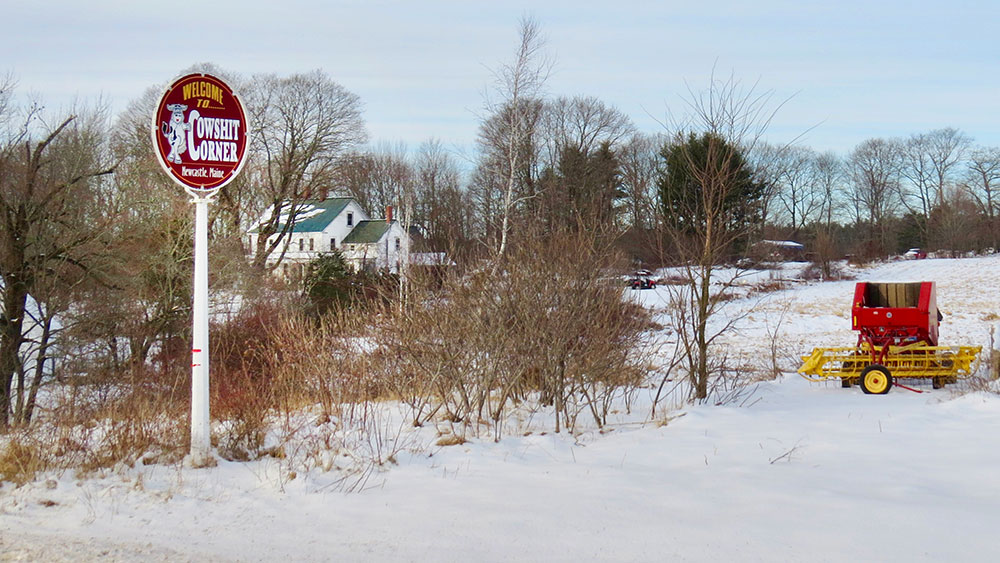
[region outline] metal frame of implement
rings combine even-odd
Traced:
[[[927,346],[920,343],[916,345],[875,347],[875,352],[881,358],[878,363],[889,369],[894,378],[946,378],[950,380],[967,377],[977,370],[981,346]],[[833,347],[815,348],[810,356],[802,356],[803,364],[798,371],[803,377],[812,381],[819,381],[833,377],[851,379],[860,378],[863,370],[873,363],[871,351],[867,343],[859,347]],[[955,381],[943,381],[950,384]]]

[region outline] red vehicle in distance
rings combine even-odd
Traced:
[[[630,278],[628,284],[631,289],[654,289],[656,285],[652,272],[644,269],[636,271]]]

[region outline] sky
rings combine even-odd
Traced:
[[[852,1],[604,1],[330,1],[233,1],[152,3],[120,0],[33,2],[0,1],[4,19],[0,42],[0,74],[9,73],[17,80],[19,97],[39,96],[55,114],[78,102],[105,101],[116,114],[151,87],[160,88],[195,64],[207,62],[244,77],[259,73],[286,75],[319,69],[362,99],[370,142],[403,143],[411,150],[432,138],[469,161],[494,70],[515,56],[518,20],[525,16],[536,19],[546,40],[544,54],[555,63],[545,91],[550,96],[593,96],[629,115],[641,132],[665,132],[664,124],[682,118],[692,93],[707,89],[713,73],[770,95],[770,107],[777,110],[765,136],[770,142],[790,142],[845,155],[866,138],[906,136],[945,127],[958,128],[980,145],[1000,147],[1000,112],[995,111],[1000,89],[1000,2]]]

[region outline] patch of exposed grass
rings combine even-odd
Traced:
[[[21,485],[30,481],[35,478],[36,474],[46,469],[46,460],[37,444],[31,444],[19,436],[12,436],[0,453],[0,481],[6,481]]]

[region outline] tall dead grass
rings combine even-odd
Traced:
[[[0,447],[0,480],[22,483],[31,479],[40,471],[57,471],[74,470],[80,475],[124,465],[180,462],[187,449],[187,400],[176,393],[171,382],[166,382],[159,371],[133,371],[121,381],[74,380],[53,389],[30,425],[12,428],[5,436]]]

